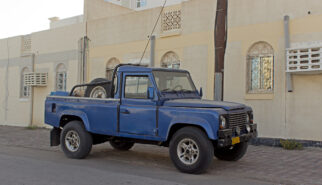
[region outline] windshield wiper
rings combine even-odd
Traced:
[[[195,91],[184,89],[180,91],[186,92],[189,93],[191,93]]]
[[[178,91],[172,89],[166,88],[168,89],[164,89],[160,92],[164,93],[168,93],[166,92],[173,93],[177,93]]]

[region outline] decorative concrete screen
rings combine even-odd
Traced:
[[[169,32],[181,30],[181,10],[175,10],[171,11],[168,11],[163,13],[162,18],[162,32]]]
[[[31,35],[24,35],[26,36],[22,36],[22,42],[21,49],[22,55],[26,55],[31,53],[31,47],[32,43],[31,39]]]
[[[26,86],[47,86],[48,74],[49,73],[38,73],[34,72],[32,73],[33,72],[24,74],[24,82]]]
[[[302,73],[304,72],[309,73],[322,72],[322,43],[304,43],[300,44],[297,44],[297,46],[289,49],[287,49],[287,72],[293,72]]]

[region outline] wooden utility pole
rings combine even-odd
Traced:
[[[227,20],[228,4],[228,0],[217,0],[217,8],[216,12],[215,29],[214,35],[215,41],[215,94],[214,99],[219,101],[223,100],[224,77],[224,60],[226,48],[227,38]]]

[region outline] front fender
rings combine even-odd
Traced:
[[[61,120],[63,116],[74,116],[79,117],[82,121],[87,131],[91,131],[90,125],[87,117],[86,113],[82,112],[83,111],[73,110],[68,110],[61,112],[59,118],[60,116],[60,120]]]
[[[185,124],[193,126],[198,126],[204,129],[204,130],[207,134],[209,138],[209,139],[216,140],[218,139],[216,132],[218,129],[215,123],[211,123],[207,120],[203,118],[191,116],[186,116],[180,117],[182,116],[178,117],[177,117],[172,120],[169,126],[169,128],[167,132],[167,137],[166,137],[168,140],[169,134],[170,132],[173,127],[174,126],[180,124]]]

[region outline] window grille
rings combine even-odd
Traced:
[[[20,96],[22,98],[26,98],[30,97],[31,91],[31,90],[30,86],[26,85],[24,78],[25,80],[25,74],[29,72],[29,69],[26,67],[22,70],[21,75],[21,79]]]
[[[248,61],[248,92],[251,93],[268,93],[273,92],[274,86],[274,53],[273,49],[268,43],[264,42],[258,42],[252,46],[248,53],[247,59]]]
[[[56,82],[55,87],[56,91],[66,91],[67,77],[67,70],[64,64],[62,63],[61,63],[57,65],[56,70]]]
[[[67,77],[67,73],[65,72],[57,72],[56,77],[56,90],[59,91],[66,91],[66,85]]]

